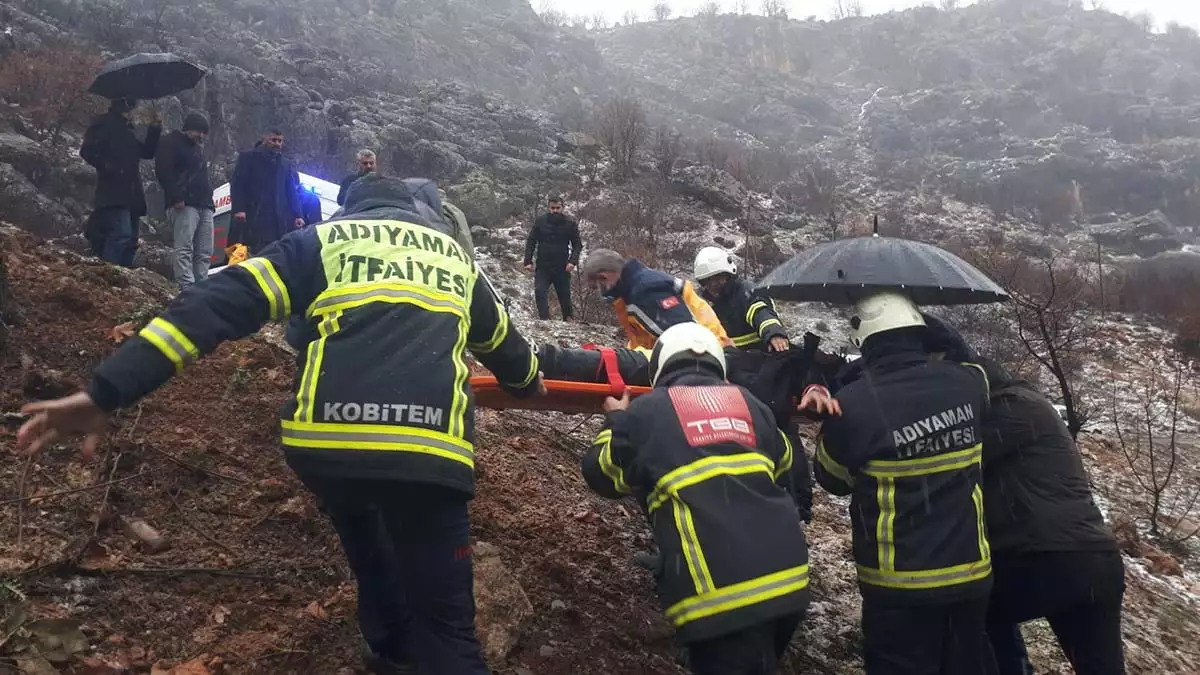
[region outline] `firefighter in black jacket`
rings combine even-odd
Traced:
[[[987,377],[979,366],[930,360],[926,351],[924,322],[916,306],[899,293],[883,292],[860,300],[851,321],[853,342],[863,351],[864,368],[859,378],[836,393],[843,415],[825,420],[820,433],[816,469],[817,482],[834,494],[852,495],[850,507],[854,551],[863,603],[864,659],[868,675],[916,674],[969,675],[988,672],[994,667],[985,632],[987,601],[992,581],[981,484],[982,436],[980,422],[988,401]]]
[[[25,407],[33,416],[19,432],[19,443],[34,452],[64,433],[86,432],[85,453],[93,452],[111,411],[134,404],[221,343],[251,335],[269,321],[304,315],[309,327],[298,355],[297,394],[281,410],[283,442],[287,462],[320,500],[334,524],[359,585],[359,621],[375,661],[437,675],[488,675],[475,634],[467,505],[474,492],[473,410],[464,351],[469,348],[514,395],[528,396],[542,389],[536,359],[470,261],[456,244],[445,223],[423,219],[408,188],[398,180],[367,177],[351,186],[344,217],[289,233],[248,260],[184,291],[170,306],[96,369],[88,392]]]
[[[660,598],[681,642],[687,645],[690,667],[696,674],[774,674],[777,663],[810,602],[808,558],[802,525],[790,491],[794,455],[791,444],[777,429],[769,409],[743,389],[724,381],[724,353],[712,332],[696,323],[683,323],[666,330],[656,343],[650,363],[655,390],[631,403],[628,398],[607,400],[608,422],[583,460],[583,473],[591,489],[610,499],[635,494],[648,515],[661,555],[657,574]]]
[[[985,366],[991,387],[990,407],[983,417],[983,481],[986,521],[994,568],[994,584],[988,609],[988,631],[997,659],[1000,675],[1022,675],[1029,671],[1017,625],[1041,617],[1048,621],[1075,672],[1088,675],[1121,675],[1125,672],[1120,615],[1125,585],[1122,559],[1114,537],[1093,500],[1087,473],[1068,429],[1049,400],[1029,384],[1013,378],[1000,365],[978,357],[954,330],[932,316],[926,322],[938,328],[929,349],[950,360],[971,360]]]
[[[741,349],[764,349],[776,352],[787,351],[790,346],[788,336],[778,316],[772,300],[755,292],[749,284],[737,276],[737,268],[732,258],[725,250],[715,247],[704,247],[698,253],[694,262],[694,278],[703,289],[702,296],[712,307],[734,346]]]

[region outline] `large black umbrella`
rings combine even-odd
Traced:
[[[110,99],[128,98],[149,100],[166,97],[193,88],[207,74],[205,69],[182,58],[168,53],[140,53],[105,65],[89,88],[89,92]]]
[[[1008,294],[984,274],[954,254],[932,245],[909,240],[874,235],[870,237],[844,239],[822,244],[797,255],[774,270],[757,286],[770,297],[781,300],[851,304],[863,297],[882,290],[900,290],[918,305],[958,305],[1000,302],[1008,300]]]

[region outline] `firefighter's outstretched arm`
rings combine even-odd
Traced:
[[[494,374],[502,388],[519,397],[529,397],[538,393],[541,386],[538,360],[530,346],[511,323],[507,312],[482,276],[476,280],[472,299],[470,329],[467,336],[467,346],[485,367]]]
[[[582,460],[582,472],[586,482],[591,489],[606,498],[617,499],[632,494],[632,489],[627,481],[626,471],[629,460],[634,455],[629,430],[632,419],[628,411],[618,411],[610,414],[609,421],[601,432],[595,438],[591,447],[585,454]]]
[[[855,480],[853,463],[849,461],[844,432],[841,428],[843,418],[830,418],[825,421],[818,436],[818,444],[814,472],[818,483],[829,492],[836,495],[848,495],[853,492]]]
[[[285,237],[261,254],[191,287],[171,302],[166,311],[149,323],[96,368],[88,390],[64,399],[29,404],[24,411],[32,415],[19,434],[18,444],[33,453],[63,434],[86,433],[85,453],[95,447],[96,435],[103,430],[107,412],[131,405],[158,388],[191,363],[214,350],[220,343],[251,335],[271,320],[282,320],[290,315],[307,286],[307,277],[320,271],[317,247],[311,233],[300,231]]]
[[[762,342],[770,344],[776,340],[783,340],[786,346],[788,336],[778,315],[772,300],[746,291],[738,299],[738,310],[744,313],[746,323],[753,328]]]

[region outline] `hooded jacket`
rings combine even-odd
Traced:
[[[140,161],[154,159],[160,139],[161,127],[157,125],[148,127],[144,140],[139,140],[135,134],[133,124],[119,113],[110,111],[95,118],[85,132],[79,156],[97,170],[97,183],[94,200],[95,209],[116,208],[128,208],[134,221],[147,214],[146,202],[140,172]]]
[[[190,207],[213,210],[214,206],[207,162],[204,158],[202,146],[191,139],[182,131],[173,131],[161,139],[155,159],[156,176],[164,193],[164,203],[169,208],[174,204],[181,202]]]
[[[699,296],[691,283],[649,268],[636,259],[630,259],[625,263],[618,281],[604,296],[612,302],[619,321],[627,335],[629,349],[652,349],[660,335],[667,329],[679,323],[694,322],[702,324],[717,336],[724,348],[732,345],[723,327],[710,305]]]
[[[269,321],[303,316],[308,328],[300,337],[295,397],[281,408],[283,443],[288,463],[299,473],[348,478],[369,478],[434,484],[474,494],[474,415],[465,352],[469,349],[516,396],[534,394],[538,364],[528,345],[511,325],[502,306],[440,221],[425,221],[406,187],[396,180],[377,184],[355,184],[344,217],[292,232],[256,256],[184,291],[169,307],[97,368],[89,391],[104,410],[131,405],[222,342],[253,334]]]
[[[233,223],[229,241],[246,244],[254,254],[267,245],[278,240],[295,229],[295,220],[303,217],[298,176],[290,162],[282,153],[271,151],[259,143],[254,149],[239,154],[231,183],[231,213],[246,213],[246,220],[243,224]]]
[[[634,400],[627,411],[613,413],[582,461],[583,474],[590,488],[609,499],[634,494],[644,505],[662,558],[657,588],[667,616],[683,643],[709,639],[804,610],[808,602],[809,565],[802,525],[791,493],[794,449],[777,427],[768,409],[742,388],[729,384],[700,360],[690,359],[697,366],[669,364],[653,391]]]

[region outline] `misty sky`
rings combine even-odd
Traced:
[[[1103,0],[1104,6],[1111,11],[1122,13],[1149,11],[1155,18],[1160,28],[1168,22],[1173,21],[1200,29],[1200,0]],[[546,4],[569,15],[581,14],[591,16],[599,12],[606,13],[611,20],[619,19],[626,11],[633,10],[643,18],[649,16],[651,8],[658,0],[531,0],[535,9],[540,9]],[[835,0],[784,0],[793,18],[802,18],[812,15],[829,19]],[[922,0],[861,0],[867,13],[877,13],[925,4]],[[691,14],[704,0],[666,0],[676,13]],[[752,11],[756,12],[761,0],[748,0]],[[723,7],[731,9],[736,0],[720,0]]]

